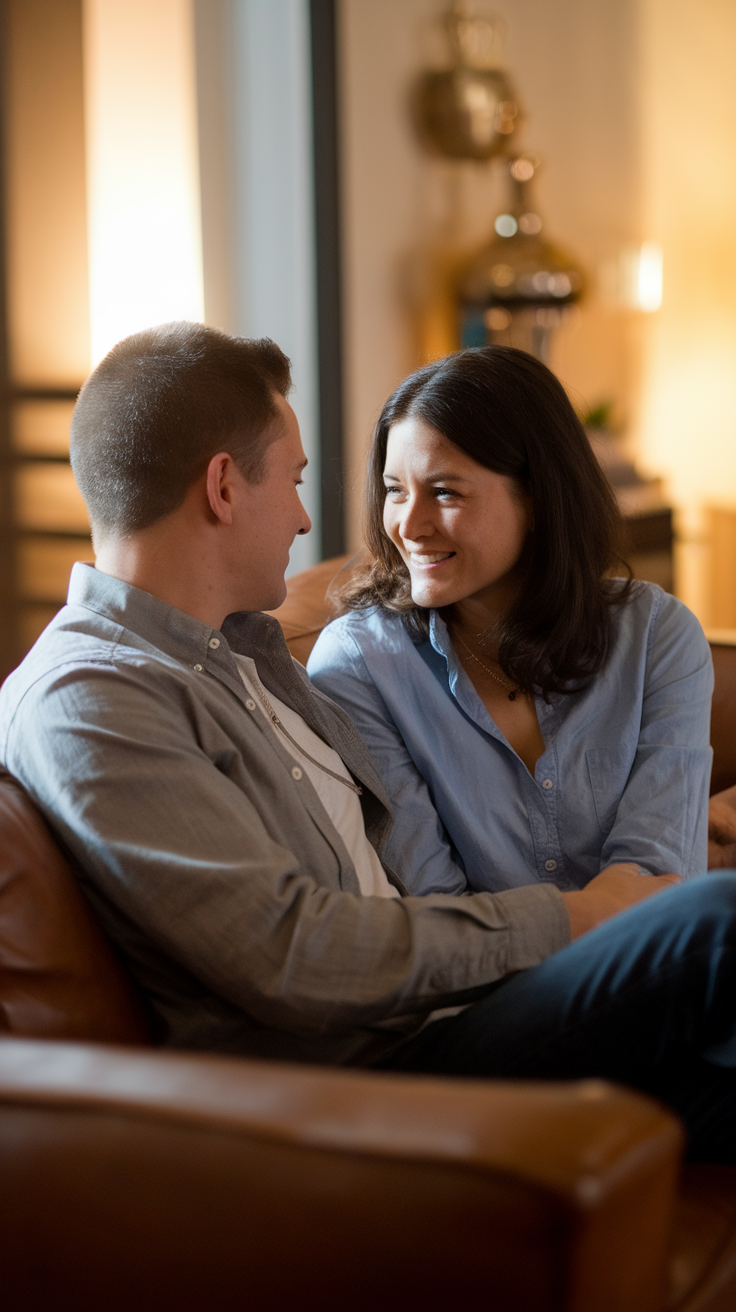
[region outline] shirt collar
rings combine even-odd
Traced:
[[[466,708],[466,699],[471,696],[471,701],[480,700],[474,688],[471,695],[472,682],[460,664],[452,643],[447,625],[437,610],[431,610],[429,616],[429,640],[434,650],[445,660],[447,667],[449,688],[458,701]],[[562,705],[565,700],[565,693],[551,693],[546,700],[540,696],[535,697],[538,718],[547,722]]]
[[[461,669],[455,650],[452,644],[447,625],[437,610],[431,610],[429,614],[429,641],[436,652],[443,657],[447,665],[449,686],[454,695],[457,695],[456,688]]]
[[[304,717],[312,728],[316,726],[314,705],[296,671],[279,623],[275,618],[261,612],[240,612],[226,617],[222,631],[213,628],[146,592],[82,562],[73,566],[66,604],[91,610],[134,634],[152,647],[198,672],[205,670],[215,675],[244,701],[245,695],[243,683],[232,655],[233,651],[254,658],[263,685]]]
[[[382,843],[391,816],[390,803],[368,751],[348,715],[312,688],[304,670],[302,679],[289,652],[279,621],[263,612],[237,612],[227,617],[220,632],[146,592],[81,562],[73,566],[66,604],[88,609],[133,633],[150,646],[199,672],[207,670],[244,702],[248,696],[232,652],[252,657],[264,687],[304,718],[307,724],[335,749],[376,800],[377,809],[370,822],[374,831],[372,842]]]
[[[131,631],[154,647],[192,667],[217,657],[222,646],[228,668],[232,663],[227,645],[220,632],[152,595],[121,580],[97,570],[94,566],[78,562],[73,565],[66,604],[80,606],[97,613]]]

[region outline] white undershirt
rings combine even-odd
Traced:
[[[306,773],[331,821],[341,838],[355,867],[361,892],[363,896],[400,897],[399,891],[389,883],[376,852],[366,837],[361,806],[357,793],[331,777],[300,752],[271,720],[261,697],[266,698],[290,735],[313,757],[329,770],[351,782],[351,777],[339,754],[314,733],[301,716],[264,688],[259,679],[254,661],[250,658],[232,653],[246,689],[281,743]]]

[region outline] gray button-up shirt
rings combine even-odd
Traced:
[[[253,657],[263,685],[299,713],[340,755],[361,786],[367,836],[382,856],[391,826],[389,801],[367,750],[347,715],[311,686],[305,671],[291,659],[277,621],[256,612],[230,616],[220,633],[138,589],[84,565],[75,565],[67,603],[0,691],[0,754],[6,766],[26,787],[74,864],[86,893],[154,1008],[163,1041],[178,1046],[301,1060],[366,1063],[378,1059],[437,1008],[469,1001],[506,973],[534,965],[567,943],[570,927],[563,900],[555,887],[539,886],[460,897],[362,898],[350,856],[305,774],[295,780],[292,760],[244,690],[231,651]]]

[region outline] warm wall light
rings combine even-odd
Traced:
[[[610,305],[651,313],[660,309],[662,302],[663,268],[663,254],[661,246],[653,241],[647,241],[638,246],[625,247],[612,259],[605,262],[600,269],[600,286],[604,302]]]
[[[92,364],[96,363],[119,338],[144,327],[174,319],[203,319],[203,297],[192,0],[84,0],[85,92]]]
[[[662,302],[662,285],[663,255],[661,246],[651,241],[642,244],[637,253],[635,291],[636,302],[640,310],[647,312],[654,312],[660,309]]]

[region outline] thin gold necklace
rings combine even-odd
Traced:
[[[514,702],[520,690],[507,682],[499,676],[483,661],[477,656],[471,650],[458,632],[455,632],[455,639],[459,642],[465,653],[483,669],[498,683],[507,691],[509,700]]]

